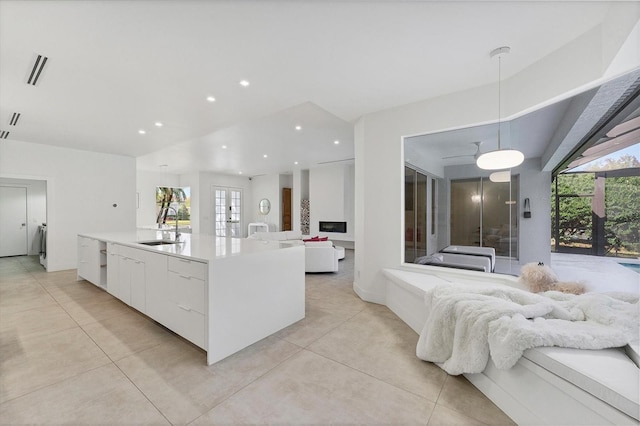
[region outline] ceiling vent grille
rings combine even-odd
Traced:
[[[11,119],[9,123],[12,126],[16,126],[18,122],[19,118],[20,120],[21,113],[16,113],[14,112]]]
[[[37,83],[48,59],[46,56],[38,55],[32,68],[31,72],[27,81],[27,84],[35,86]]]
[[[0,139],[7,139],[10,133],[9,131],[3,131],[5,130],[1,131],[0,132]]]

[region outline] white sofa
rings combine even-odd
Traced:
[[[314,272],[336,272],[339,268],[339,261],[344,255],[344,249],[340,250],[334,247],[333,242],[329,241],[313,241],[303,242],[301,231],[282,231],[278,232],[256,232],[247,238],[256,239],[267,241],[277,241],[289,244],[305,244],[305,272],[313,273]]]
[[[597,350],[587,350],[551,347],[540,347],[527,350],[519,361],[510,370],[498,370],[491,360],[482,373],[464,375],[472,383],[519,425],[572,425],[639,424],[640,414],[640,370],[638,366],[638,347],[628,347]],[[519,288],[523,288],[515,277],[425,266],[403,269],[384,269],[387,280],[385,304],[415,331],[419,334],[427,318],[424,296],[426,290],[436,285],[455,282],[462,283],[498,283]]]
[[[305,272],[337,272],[339,268],[340,251],[336,249],[331,241],[314,241],[310,242],[305,242]]]

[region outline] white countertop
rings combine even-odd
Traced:
[[[246,255],[266,251],[292,248],[292,246],[275,241],[263,241],[255,239],[221,237],[205,234],[181,234],[178,244],[170,244],[153,246],[143,245],[138,242],[157,240],[174,240],[175,232],[141,229],[132,232],[81,233],[80,236],[91,238],[102,241],[119,244],[139,249],[207,262],[234,256]]]

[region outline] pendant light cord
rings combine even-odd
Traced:
[[[499,54],[498,57],[499,73],[498,71],[499,76],[498,85],[498,150],[501,150],[501,54]]]

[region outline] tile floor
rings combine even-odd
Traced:
[[[0,424],[213,424],[266,423],[299,424],[303,423],[463,425],[514,424],[463,377],[448,376],[436,366],[416,359],[415,351],[418,336],[385,307],[364,302],[352,292],[353,251],[347,249],[347,258],[340,263],[341,272],[329,274],[307,274],[306,279],[306,318],[212,366],[206,366],[205,353],[86,281],[76,281],[76,270],[46,273],[38,263],[37,257],[0,258]]]

